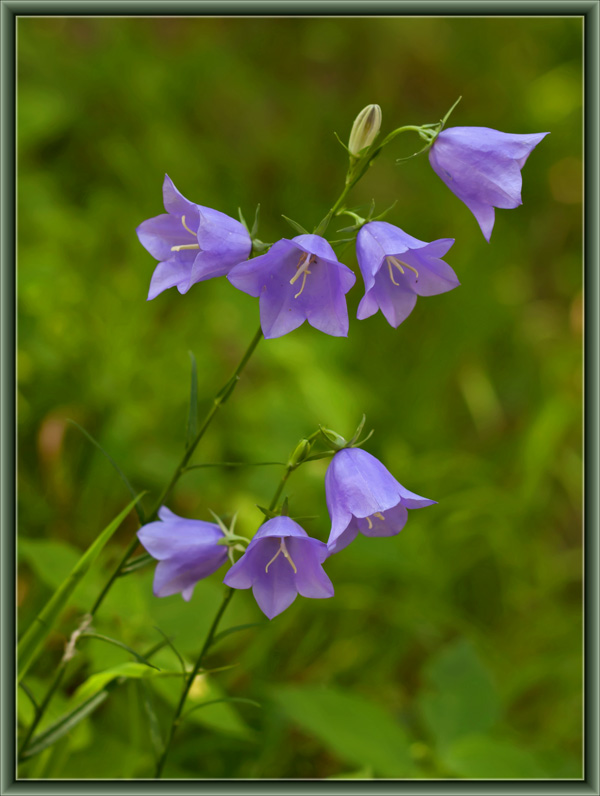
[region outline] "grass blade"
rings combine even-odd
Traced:
[[[235,626],[227,629],[221,632],[214,636],[211,646],[212,646],[222,639],[230,635],[239,631],[253,627],[264,626],[267,624],[264,622],[256,622],[254,623],[244,624]]]
[[[122,642],[100,634],[85,632],[80,635],[80,638],[94,638],[112,644],[125,650],[135,657],[140,663],[160,671],[161,669],[148,661],[149,660]]]
[[[186,449],[190,447],[197,434],[198,406],[197,362],[193,353],[188,351],[191,361],[191,376],[190,397],[188,419],[185,444]]]
[[[27,759],[39,753],[54,743],[66,734],[91,713],[108,697],[108,691],[101,691],[64,716],[39,735],[33,738],[30,744],[23,754],[23,759]]]
[[[74,591],[90,568],[103,548],[144,493],[141,493],[102,531],[81,557],[71,572],[55,592],[20,640],[18,646],[18,680],[22,679],[35,657],[43,642]]]
[[[99,449],[115,470],[127,488],[134,499],[136,496],[136,492],[125,474],[116,462],[111,456],[89,432],[75,421],[69,418],[67,422],[68,422],[77,427],[91,443]],[[136,511],[141,524],[145,524],[145,517],[142,507],[136,505]]]
[[[261,709],[262,706],[257,702],[248,698],[234,697],[227,697],[207,701],[193,707],[182,715],[182,719],[199,709],[214,704],[226,702],[234,702],[250,704]]]

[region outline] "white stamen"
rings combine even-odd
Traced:
[[[297,569],[286,547],[285,542],[283,538],[281,538],[279,547],[276,553],[272,558],[267,564],[265,568],[265,572],[268,573],[269,566],[275,561],[280,554],[283,554],[284,558],[289,562],[295,574],[297,573]]]
[[[181,219],[183,227],[194,236],[196,236],[196,232],[195,234],[187,225],[185,220],[185,216],[182,216]]]
[[[180,251],[181,250],[187,250],[198,249],[200,248],[199,244],[184,244],[182,245],[178,245],[171,247],[171,251],[176,252]]]

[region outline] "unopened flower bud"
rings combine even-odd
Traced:
[[[310,441],[306,439],[302,439],[299,443],[290,457],[288,464],[289,467],[294,467],[304,460],[308,455],[311,449],[312,445]]]
[[[370,146],[378,134],[381,126],[382,114],[380,105],[372,104],[367,106],[359,113],[354,122],[349,139],[348,149],[353,156],[358,156],[359,152],[366,147]]]
[[[321,433],[325,438],[329,442],[337,449],[341,449],[347,446],[347,442],[345,438],[340,435],[336,432],[330,429],[321,426],[320,429]]]

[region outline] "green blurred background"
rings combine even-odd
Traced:
[[[462,777],[581,777],[582,700],[581,485],[582,359],[581,161],[582,21],[576,18],[22,18],[18,21],[18,193],[20,620],[25,629],[83,549],[127,502],[127,492],[105,459],[66,419],[73,418],[97,438],[151,503],[181,456],[187,411],[190,349],[198,360],[201,411],[238,362],[258,323],[258,302],[219,279],[145,301],[155,262],[136,241],[135,226],[160,212],[164,172],[189,199],[235,216],[239,206],[250,219],[261,203],[261,240],[294,235],[280,214],[314,227],[342,189],[346,156],[332,132],[346,139],[355,116],[368,102],[382,105],[384,134],[399,125],[436,122],[460,95],[464,96],[449,125],[485,126],[516,133],[551,131],[524,167],[523,207],[498,211],[491,244],[486,243],[471,213],[438,179],[423,156],[395,166],[421,143],[406,134],[384,152],[350,198],[354,204],[396,205],[387,219],[419,239],[457,238],[447,258],[463,285],[449,294],[423,299],[396,331],[379,315],[359,323],[355,318],[363,281],[349,294],[350,338],[334,339],[305,326],[286,337],[261,343],[241,382],[199,447],[195,462],[284,459],[300,438],[323,423],[348,436],[364,412],[375,433],[367,445],[409,489],[440,501],[436,507],[411,513],[403,534],[391,539],[360,539],[326,564],[337,591],[334,600],[301,600],[272,622],[229,637],[210,657],[210,666],[239,665],[196,681],[192,698],[223,694],[257,700],[263,709],[229,702],[196,711],[178,735],[164,775],[189,778]],[[151,777],[153,754],[144,700],[150,700],[164,729],[181,688],[176,676],[126,679],[100,708],[52,748],[23,766],[22,777]],[[190,661],[194,658],[220,599],[222,573],[198,584],[192,601],[151,597],[152,567],[119,580],[97,617],[95,628],[142,651],[157,643],[159,626]],[[200,469],[183,477],[170,504],[175,512],[199,519],[239,512],[238,528],[253,533],[281,475],[279,468]],[[130,516],[81,587],[27,680],[40,697],[79,618],[89,607],[137,528]],[[131,660],[125,651],[88,639],[49,711],[47,725],[100,685],[94,675]],[[292,515],[317,515],[303,523],[310,534],[325,540],[330,530],[322,483],[327,463],[320,460],[295,472],[287,490]],[[236,595],[224,626],[261,620],[249,591]],[[178,663],[167,649],[155,661],[172,672]],[[29,723],[32,708],[21,698],[20,718]],[[356,269],[352,246],[341,259]]]

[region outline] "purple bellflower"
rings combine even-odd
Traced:
[[[328,555],[327,545],[308,536],[302,527],[287,516],[279,516],[265,522],[253,538],[244,554],[233,566],[225,576],[224,583],[232,588],[241,589],[252,588],[254,597],[263,613],[270,619],[281,613],[292,604],[298,593],[307,598],[328,598],[334,595],[333,585],[323,569],[322,564]]]
[[[412,237],[399,228],[383,221],[373,221],[364,225],[358,233],[356,247],[358,263],[365,283],[365,294],[358,306],[357,319],[364,319],[374,314],[380,309],[391,326],[396,327],[405,320],[414,308],[418,296],[430,296],[449,291],[460,284],[453,269],[441,259],[454,243],[454,239],[441,239],[427,243]]]
[[[227,546],[217,544],[224,534],[217,524],[203,521],[186,519],[178,516],[163,506],[158,513],[160,520],[144,525],[137,533],[140,542],[150,555],[159,562],[156,568],[153,587],[154,595],[160,598],[181,592],[184,600],[189,601],[197,582],[213,573],[223,565],[227,558]]]
[[[231,268],[249,257],[253,245],[249,233],[240,222],[216,210],[195,204],[186,199],[176,188],[167,174],[163,184],[163,197],[166,213],[142,222],[136,230],[140,242],[159,263],[153,274],[147,300],[152,299],[168,288],[176,286],[180,293],[184,294],[197,282],[227,274]]]
[[[474,215],[486,240],[490,240],[495,218],[495,208],[515,208],[522,204],[521,195],[522,181],[521,170],[531,152],[548,133],[530,134],[509,134],[483,127],[457,127],[444,130],[437,136],[429,152],[430,164],[436,173],[459,199],[464,202]]]
[[[306,320],[315,328],[333,336],[347,336],[349,324],[345,295],[357,280],[351,269],[339,262],[329,242],[316,234],[304,234],[291,239],[283,239],[275,243],[267,253],[235,267],[228,275],[229,280],[237,289],[259,298],[261,326],[266,339],[281,337],[297,328]]]
[[[337,553],[353,541],[359,532],[367,536],[390,536],[398,534],[405,525],[407,518],[407,509],[416,509],[431,505],[436,502],[415,494],[404,488],[374,456],[359,448],[346,448],[337,452],[329,465],[325,478],[326,500],[332,524],[328,545],[329,553]]]

